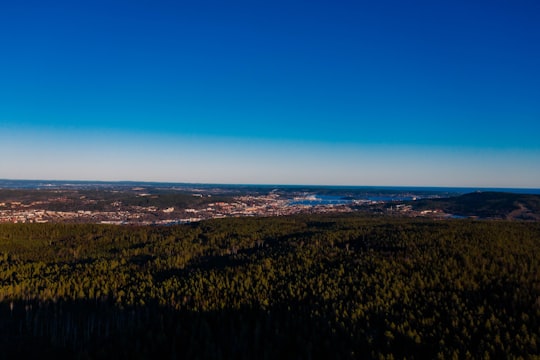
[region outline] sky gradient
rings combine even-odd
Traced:
[[[341,2],[319,1],[19,1],[0,5],[0,179],[121,180],[222,183],[501,187],[540,187],[540,3],[536,1],[347,1]]]

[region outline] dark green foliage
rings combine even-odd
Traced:
[[[325,358],[509,358],[539,355],[540,327],[540,223],[493,221],[436,221],[373,217],[312,215],[291,217],[224,219],[173,227],[130,227],[62,224],[0,225],[0,348],[5,349],[0,357],[36,357],[41,355],[71,358],[208,358],[213,359],[292,358],[296,359]]]
[[[465,216],[476,216],[484,218],[503,218],[529,220],[540,220],[540,195],[493,192],[475,192],[456,197],[437,199],[427,199],[410,202],[416,210],[433,210],[440,209],[447,213]]]

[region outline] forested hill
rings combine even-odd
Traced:
[[[54,224],[0,224],[0,359],[46,358],[93,359],[400,359],[534,358],[540,354],[540,222],[407,219],[350,214],[284,217],[219,219],[181,226],[155,227]]]
[[[455,197],[439,199],[425,199],[416,201],[412,203],[415,210],[441,210],[446,213],[464,216],[477,216],[481,218],[494,218],[509,219],[532,220],[540,220],[540,195],[508,193],[502,192],[474,192]]]

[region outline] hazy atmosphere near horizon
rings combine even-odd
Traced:
[[[0,179],[122,180],[221,183],[515,187],[540,188],[540,2],[536,1],[57,1],[24,1],[3,2],[0,8]]]

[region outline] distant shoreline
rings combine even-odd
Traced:
[[[112,181],[70,180],[50,180],[0,179],[0,189],[69,189],[94,188],[127,187],[146,187],[183,190],[187,189],[200,188],[206,189],[211,188],[238,189],[266,189],[270,190],[275,189],[297,191],[314,191],[321,190],[348,191],[385,192],[389,191],[396,192],[418,191],[425,192],[452,194],[462,194],[480,191],[487,191],[506,192],[522,194],[540,194],[540,188],[515,188],[493,187],[455,187],[433,186],[398,186],[350,185],[322,185],[296,184],[292,185],[282,184],[226,184],[194,183],[155,182],[135,181]]]

